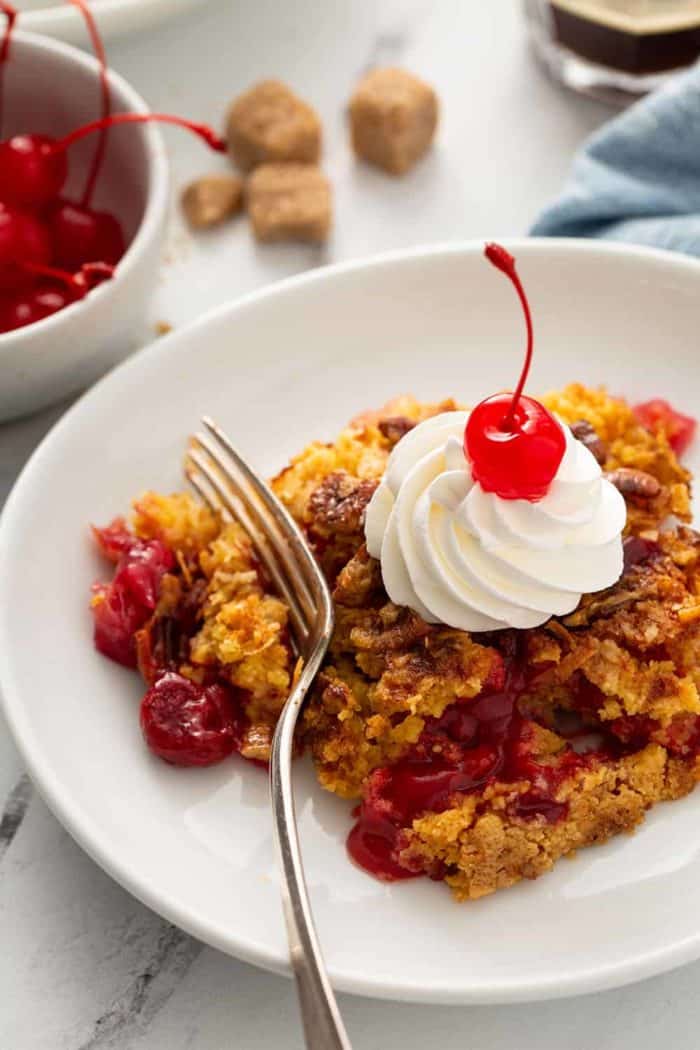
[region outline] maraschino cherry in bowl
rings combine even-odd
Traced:
[[[107,271],[88,272],[89,291],[67,289],[68,299],[58,310],[52,297],[61,296],[60,283],[48,282],[50,312],[44,317],[40,302],[35,321],[0,333],[0,421],[34,411],[82,389],[140,344],[146,335],[147,306],[158,276],[168,204],[168,164],[159,127],[150,123],[115,129],[108,134],[90,202],[91,211],[112,216],[121,228],[122,242],[102,245],[105,257],[92,262],[117,265],[106,280]],[[12,36],[9,54],[3,69],[2,141],[17,135],[45,135],[57,141],[101,116],[100,63],[77,49],[40,36],[18,32]],[[68,169],[59,200],[82,201],[100,139],[99,131],[74,143],[66,152]],[[106,74],[112,113],[147,114],[146,103],[124,79],[111,71]],[[50,264],[73,273],[81,273],[70,259],[70,230],[65,261],[51,257]],[[21,293],[4,293],[4,305],[12,309]]]

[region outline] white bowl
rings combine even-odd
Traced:
[[[87,386],[144,340],[147,306],[158,275],[168,203],[168,169],[165,150],[158,126],[146,125],[117,129],[109,136],[103,171],[95,198],[95,206],[113,211],[122,222],[129,246],[117,269],[116,276],[78,302],[40,322],[0,336],[0,421],[41,408]],[[99,116],[98,63],[78,49],[39,36],[16,33],[5,75],[4,135],[28,131],[59,136]],[[93,135],[71,149],[67,196],[72,197],[80,193],[97,139]],[[109,79],[115,111],[148,112],[148,106],[123,78],[111,72]]]
[[[8,500],[0,525],[0,685],[9,726],[40,792],[79,843],[125,887],[160,913],[211,945],[274,970],[288,967],[265,773],[236,758],[209,769],[175,769],[148,754],[139,733],[138,702],[144,688],[136,675],[102,658],[91,646],[89,584],[108,573],[88,535],[88,522],[105,523],[148,486],[168,492],[184,485],[180,464],[186,438],[206,411],[217,417],[255,466],[271,474],[314,437],[326,441],[355,413],[408,390],[430,400],[451,394],[471,403],[515,382],[523,353],[522,318],[511,288],[483,259],[481,243],[429,249],[315,271],[231,303],[141,352],[97,385],[62,419],[32,458]],[[423,880],[385,886],[351,865],[344,850],[353,804],[321,791],[307,763],[297,764],[297,810],[309,886],[325,955],[336,987],[355,993],[432,1002],[526,1001],[610,988],[700,957],[700,789],[690,798],[655,808],[639,831],[560,862],[552,873],[478,901],[458,906],[444,886]],[[579,379],[639,400],[660,394],[696,416],[700,414],[697,344],[700,262],[669,254],[592,242],[532,241],[512,245],[534,309],[536,341],[531,393]],[[692,469],[700,466],[699,441],[687,459]]]
[[[92,6],[101,34],[105,38],[130,32],[145,31],[155,24],[173,17],[196,5],[203,5],[206,0],[98,0]],[[45,0],[19,0],[20,24],[23,29],[48,34],[72,43],[84,43],[86,39],[84,22],[78,10],[72,5],[61,2],[50,3]]]

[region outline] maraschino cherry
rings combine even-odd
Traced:
[[[191,131],[213,149],[222,152],[226,150],[226,143],[210,127],[167,114],[119,113],[93,121],[75,130],[60,140],[43,135],[16,135],[0,144],[0,198],[5,202],[40,208],[58,197],[68,174],[67,150],[86,136],[122,124],[140,124],[154,122],[173,124]]]
[[[14,289],[12,294],[4,299],[0,297],[0,331],[12,331],[40,321],[84,297],[94,288],[113,277],[114,267],[101,263],[84,264],[77,273],[71,273],[49,266],[27,262],[22,268],[26,277],[26,287]]]
[[[484,490],[510,500],[521,499],[536,503],[546,494],[563,458],[566,443],[562,427],[543,405],[522,393],[530,370],[533,348],[533,326],[528,300],[516,271],[514,258],[501,245],[490,243],[485,248],[485,257],[511,280],[521,301],[527,329],[527,346],[524,366],[514,394],[496,394],[477,405],[470,414],[465,431],[465,453],[471,464],[472,476]]]
[[[0,143],[0,199],[8,203],[40,208],[57,198],[67,178],[68,168],[66,153],[52,149],[55,140],[47,136],[38,134],[18,134]],[[93,15],[84,0],[70,0],[80,11],[85,21],[100,68],[101,118],[110,116],[111,105],[105,52]],[[82,203],[86,206],[90,203],[102,162],[105,146],[106,129],[101,136],[87,181]],[[0,9],[8,16],[5,35],[0,52],[0,63],[4,63],[8,57],[11,36],[17,14],[9,5],[0,4]]]
[[[64,185],[68,172],[66,152],[58,152],[53,147],[54,140],[47,136],[38,134],[19,134],[0,142],[0,199],[9,204],[40,208],[56,198]]]
[[[107,64],[101,38],[86,0],[69,0],[83,14],[100,66],[101,117],[59,140],[43,134],[18,134],[0,142],[0,332],[9,331],[40,320],[86,295],[97,283],[110,279],[127,246],[119,220],[110,212],[93,208],[92,200],[104,157],[106,137],[113,125],[156,122],[179,125],[200,136],[213,149],[224,152],[227,144],[209,127],[166,114],[111,114]],[[61,195],[68,176],[68,151],[75,142],[99,132],[99,141],[80,201],[66,200]],[[0,44],[0,91],[4,67],[9,56],[11,35],[18,14],[13,6],[0,0],[0,12],[6,19],[4,35]]]
[[[48,223],[55,263],[69,269],[77,268],[90,260],[98,259],[115,266],[124,254],[126,245],[121,225],[111,212],[97,210],[79,203],[60,199],[48,214]]]
[[[31,283],[26,264],[47,265],[51,258],[51,246],[48,232],[42,223],[31,213],[22,209],[6,205],[0,200],[0,291],[9,291]]]
[[[167,114],[120,113],[91,122],[58,140],[38,135],[19,135],[0,143],[0,200],[29,208],[42,209],[55,200],[57,205],[49,210],[48,223],[55,260],[64,267],[77,267],[88,261],[99,260],[115,265],[124,253],[125,243],[120,224],[111,213],[93,210],[89,205],[60,200],[59,195],[68,173],[67,149],[86,136],[118,125],[156,122],[177,125],[197,134],[211,149],[224,153],[226,142],[207,126]]]
[[[65,288],[48,282],[44,284],[38,284],[14,296],[6,301],[0,300],[0,331],[12,331],[44,319],[71,304],[76,298]]]

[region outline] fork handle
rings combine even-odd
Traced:
[[[319,660],[310,662],[304,668],[296,685],[287,701],[277,726],[273,742],[270,769],[270,780],[275,836],[283,878],[282,895],[291,962],[295,978],[307,1050],[352,1050],[326,970],[312,915],[303,868],[296,821],[292,780],[292,759],[295,727],[305,695],[318,669]]]

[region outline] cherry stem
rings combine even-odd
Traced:
[[[0,0],[0,12],[6,16],[6,25],[1,47],[0,48],[0,62],[3,63],[7,61],[9,57],[11,38],[15,22],[18,16],[18,11],[10,4]]]
[[[207,125],[194,122],[173,115],[156,113],[118,113],[102,119],[96,120],[77,129],[53,144],[52,149],[56,151],[64,151],[85,137],[104,128],[125,124],[143,124],[153,122],[171,124],[189,130],[198,136],[212,149],[219,152],[227,152],[227,143]]]
[[[4,14],[6,21],[5,29],[0,48],[0,139],[2,135],[3,95],[5,66],[9,57],[11,40],[14,27],[18,15],[18,11],[10,4],[0,0],[0,13]]]
[[[527,331],[527,345],[524,365],[516,388],[508,410],[501,424],[501,429],[505,432],[511,432],[515,421],[515,413],[529,374],[533,353],[533,326],[529,303],[527,297],[516,270],[516,260],[505,248],[495,243],[487,243],[485,247],[485,256],[492,264],[510,279],[519,297],[523,310]]]
[[[27,262],[16,264],[24,271],[40,277],[50,278],[64,284],[78,298],[84,298],[89,291],[103,281],[110,279],[114,276],[115,268],[107,263],[88,263],[83,265],[77,273],[73,273],[42,264]]]
[[[91,41],[94,53],[100,65],[101,107],[101,118],[105,119],[110,116],[111,108],[111,99],[107,71],[107,62],[103,42],[94,17],[84,0],[69,0],[72,4],[78,8],[85,22]],[[97,180],[103,164],[107,144],[108,128],[104,128],[97,146],[80,204],[84,207],[89,207],[93,197]]]

